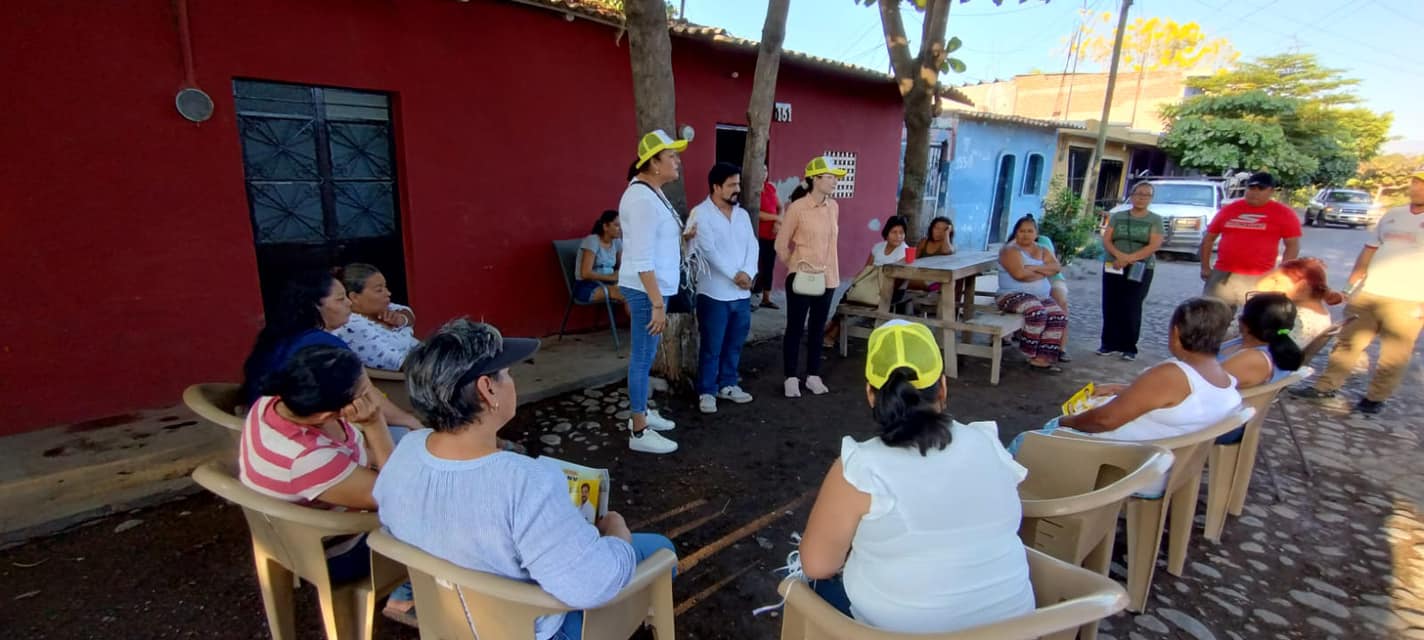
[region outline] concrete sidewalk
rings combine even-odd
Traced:
[[[156,503],[196,489],[187,476],[202,463],[233,455],[233,434],[203,421],[180,403],[166,408],[138,412],[0,438],[0,547],[58,531],[91,519]],[[521,404],[535,402],[574,391],[614,383],[626,377],[628,338],[626,329],[619,330],[623,343],[621,354],[615,354],[610,333],[606,331],[547,339],[533,361],[516,366],[512,373],[518,382]],[[765,309],[754,312],[750,342],[776,338],[784,333],[785,312]]]

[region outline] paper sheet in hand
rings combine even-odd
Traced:
[[[1094,391],[1094,384],[1090,382],[1084,387],[1074,394],[1060,406],[1064,415],[1075,415],[1091,408]]]
[[[570,496],[573,504],[591,525],[608,513],[608,498],[610,490],[610,477],[607,469],[596,469],[548,456],[541,456],[540,459],[555,465],[562,471],[568,482]]]

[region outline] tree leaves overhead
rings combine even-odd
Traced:
[[[1321,67],[1311,53],[1266,56],[1205,77],[1189,79],[1188,85],[1202,93],[1162,112],[1171,122],[1160,146],[1184,166],[1215,174],[1241,170],[1269,170],[1287,187],[1342,185],[1355,174],[1360,160],[1372,158],[1387,139],[1393,114],[1379,114],[1357,105],[1360,99],[1350,91],[1360,81],[1344,76],[1341,70]]]

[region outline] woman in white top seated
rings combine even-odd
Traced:
[[[865,266],[880,266],[888,264],[901,263],[905,261],[907,246],[905,242],[906,236],[907,222],[904,217],[896,215],[889,218],[885,223],[881,230],[883,241],[877,243],[872,247]]]
[[[1094,389],[1097,396],[1112,396],[1111,400],[1087,411],[1057,419],[1055,426],[1111,440],[1142,441],[1179,436],[1207,427],[1228,415],[1241,403],[1236,381],[1218,359],[1218,353],[1233,319],[1231,309],[1220,300],[1199,297],[1187,300],[1176,308],[1170,321],[1169,344],[1171,358],[1148,369],[1130,384],[1107,384]],[[1051,431],[1055,425],[1051,422],[1047,430]]]
[[[879,436],[861,443],[846,436],[840,457],[826,475],[798,551],[803,572],[826,601],[865,624],[896,632],[932,633],[957,630],[1027,614],[1036,607],[1024,549],[1017,535],[1022,513],[1017,488],[1027,473],[1000,445],[995,422],[956,423],[946,411],[947,389],[941,353],[929,328],[919,324],[891,320],[870,335],[866,369],[868,401],[879,427]]]
[[[407,355],[420,342],[414,335],[414,314],[410,307],[392,302],[386,278],[375,266],[362,263],[353,263],[342,269],[342,278],[352,310],[349,322],[331,332],[345,341],[367,367],[395,371],[399,370]]]

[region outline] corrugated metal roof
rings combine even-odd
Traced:
[[[885,72],[783,48],[783,59],[809,67],[872,82],[895,82],[894,76]],[[579,16],[622,28],[624,21],[624,14],[607,6],[580,0],[506,0],[511,2],[561,11],[569,15]],[[753,52],[759,48],[759,42],[730,34],[725,29],[695,24],[680,20],[672,20],[669,25],[671,33],[679,36]],[[972,107],[972,101],[959,89],[945,84],[938,96]]]

